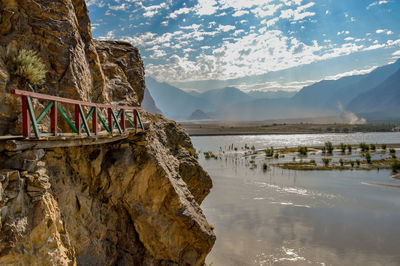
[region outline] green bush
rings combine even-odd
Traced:
[[[368,151],[365,155],[366,160],[368,164],[371,164],[371,156],[369,152]]]
[[[324,163],[325,167],[328,167],[331,160],[331,159],[326,158],[322,158],[322,162]]]
[[[370,144],[370,149],[371,151],[375,151],[376,149],[376,148],[375,144]]]
[[[355,164],[354,161],[351,161],[350,163],[352,168],[353,167],[354,167]]]
[[[358,167],[359,165],[360,167],[361,161],[357,159],[356,162]]]
[[[344,166],[344,162],[343,159],[341,159],[339,160],[340,166]]]
[[[351,153],[352,153],[352,146],[351,145],[347,145],[348,152]]]
[[[393,173],[397,173],[400,172],[400,161],[396,160],[394,160],[391,165],[391,169]]]
[[[268,169],[268,165],[265,163],[263,163],[263,171],[266,171]]]
[[[40,85],[44,83],[47,71],[46,67],[41,60],[36,52],[32,50],[21,49],[17,54],[13,61],[14,67],[15,69],[13,73],[14,74],[24,79],[33,85]]]
[[[300,155],[306,156],[308,152],[308,148],[304,146],[300,146],[299,148],[298,146],[298,151]]]
[[[330,142],[325,142],[325,146],[326,150],[329,154],[332,154],[334,148],[332,143]]]
[[[274,153],[274,149],[272,146],[270,149],[266,149],[265,151],[266,157],[272,157]]]
[[[369,150],[369,144],[368,146],[365,142],[361,142],[363,143],[359,143],[361,144],[359,145],[362,152],[370,151]]]
[[[345,153],[346,149],[346,145],[344,143],[340,143],[339,148],[340,148],[342,153]]]
[[[381,146],[382,150],[386,150],[387,146],[386,144],[382,144]]]
[[[390,154],[395,154],[396,152],[397,151],[393,148],[390,148],[389,150]]]

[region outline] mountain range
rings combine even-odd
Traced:
[[[201,93],[195,91],[187,92],[166,83],[160,83],[150,77],[146,78],[147,87],[159,109],[170,119],[185,120],[196,117],[208,117],[219,120],[261,120],[291,118],[301,118],[331,116],[346,116],[350,111],[372,120],[396,119],[400,118],[400,59],[393,63],[377,68],[368,74],[349,76],[334,80],[324,80],[303,88],[297,92],[278,91],[274,92],[254,91],[246,93],[234,87],[229,87],[218,89],[212,89]],[[199,116],[202,111],[205,115]]]

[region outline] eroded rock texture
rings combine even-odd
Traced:
[[[129,139],[110,144],[18,152],[2,152],[0,168],[13,167],[19,170],[1,170],[1,198],[0,263],[24,264],[28,263],[74,265],[110,265],[114,264],[123,265],[201,265],[213,245],[215,238],[211,227],[206,220],[199,205],[208,193],[212,185],[210,178],[191,154],[193,148],[187,135],[180,126],[159,116],[148,115],[147,119],[152,121],[149,130],[145,133],[132,136]]]
[[[162,117],[143,113],[143,119],[151,125],[147,131],[125,140],[107,144],[79,147],[44,149],[31,149],[15,152],[5,150],[0,140],[0,265],[201,265],[216,239],[199,206],[212,187],[211,179],[198,163],[189,137],[179,125]],[[138,50],[127,43],[111,41],[96,41],[92,39],[87,7],[84,0],[1,0],[0,5],[0,45],[11,51],[30,49],[37,51],[49,71],[44,85],[30,88],[12,73],[4,60],[0,60],[0,135],[20,132],[20,99],[7,93],[12,89],[31,89],[37,92],[94,102],[125,104],[139,106],[143,99],[145,86],[143,64]]]
[[[137,49],[127,43],[108,41],[96,41],[92,39],[88,11],[84,0],[2,0],[0,4],[0,46],[7,48],[10,52],[25,49],[37,51],[40,57],[48,68],[45,85],[28,88],[10,73],[3,61],[0,58],[0,101],[7,104],[0,107],[0,134],[20,133],[20,128],[16,127],[20,114],[20,99],[7,93],[14,88],[32,89],[37,92],[69,98],[102,103],[123,103],[139,107],[143,99],[145,85],[143,63]]]

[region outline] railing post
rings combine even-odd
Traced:
[[[23,136],[26,137],[30,137],[31,130],[30,129],[30,119],[28,114],[27,101],[27,96],[21,96],[22,104],[22,120]]]
[[[137,111],[138,110],[134,109],[133,114],[134,114],[134,118],[135,130],[137,129]]]
[[[126,120],[125,115],[125,111],[124,109],[120,109],[122,110],[121,117],[121,128],[124,133],[126,129],[125,118]]]
[[[55,135],[53,136],[57,136],[58,120],[57,118],[58,114],[57,109],[57,101],[54,101],[54,102],[51,108],[51,133]]]
[[[112,108],[108,108],[107,111],[108,109],[108,124],[111,134],[113,133],[113,129],[112,116]]]
[[[81,133],[80,120],[79,105],[77,104],[75,104],[75,110],[74,114],[75,118],[75,126],[77,130],[77,134],[80,135]]]
[[[97,107],[93,107],[94,109],[94,111],[92,115],[92,130],[94,134],[94,135],[98,135],[97,117]]]

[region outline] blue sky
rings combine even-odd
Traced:
[[[92,24],[93,37],[100,39],[126,40],[139,48],[145,65],[146,75],[187,90],[193,89],[202,90],[230,86],[235,86],[245,91],[254,90],[298,90],[302,87],[322,79],[334,79],[347,75],[367,73],[378,66],[390,63],[400,57],[400,0],[394,0],[246,0],[194,0],[190,1],[126,0],[87,0]]]

